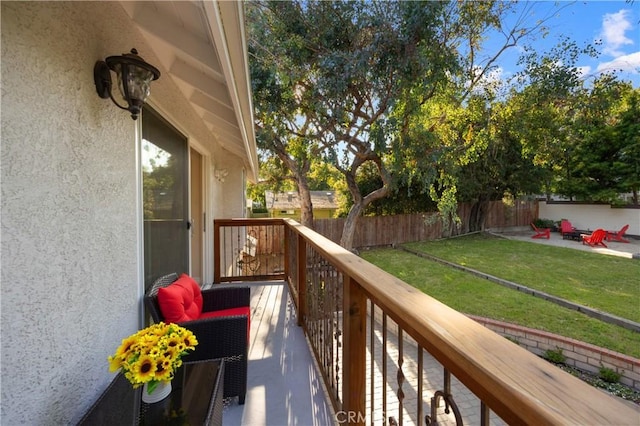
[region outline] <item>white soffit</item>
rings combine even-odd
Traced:
[[[243,4],[239,1],[122,1],[121,4],[148,42],[163,66],[202,120],[222,147],[243,159],[250,180],[256,181],[258,172],[257,151],[253,126],[253,114],[244,22]]]

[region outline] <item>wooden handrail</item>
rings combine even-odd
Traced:
[[[342,273],[346,284],[343,312],[347,313],[345,320],[345,358],[355,352],[357,359],[342,360],[345,368],[362,362],[362,354],[346,340],[354,334],[361,343],[362,296],[371,299],[378,306],[421,346],[505,421],[511,424],[628,424],[637,422],[639,413],[623,402],[606,394],[563,371],[458,312],[362,259],[322,236],[290,219],[279,219],[298,235],[299,244],[310,246]],[[360,370],[344,375],[345,397],[343,410],[361,410],[362,400],[350,397],[363,392],[365,379]],[[350,315],[355,305],[359,310],[354,317]],[[307,263],[298,261],[298,268]],[[289,270],[284,273],[289,278]]]

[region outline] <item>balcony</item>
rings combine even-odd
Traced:
[[[252,281],[252,343],[249,359],[249,391],[245,406],[230,406],[225,413],[225,424],[398,424],[636,424],[640,415],[637,408],[588,385],[365,261],[318,234],[288,219],[216,220],[214,234],[218,256],[215,260],[216,282]]]

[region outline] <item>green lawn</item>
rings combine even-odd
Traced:
[[[521,284],[635,321],[639,321],[640,299],[640,261],[517,241],[471,236],[444,241],[410,244],[412,248]],[[491,318],[559,334],[640,358],[640,334],[632,331],[591,318],[583,314],[485,280],[464,272],[397,250],[383,249],[362,252],[362,257],[460,312]]]

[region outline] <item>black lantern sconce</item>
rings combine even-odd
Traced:
[[[160,73],[158,69],[147,63],[139,56],[137,50],[132,48],[131,53],[124,54],[121,56],[111,56],[106,58],[105,61],[97,61],[94,67],[94,79],[98,95],[103,99],[110,98],[116,106],[129,111],[133,120],[136,120],[146,100],[150,93],[150,83],[160,77]],[[120,105],[114,98],[112,92],[112,83],[110,71],[114,71],[117,75],[118,79],[118,86],[123,98],[127,102],[127,106]]]

